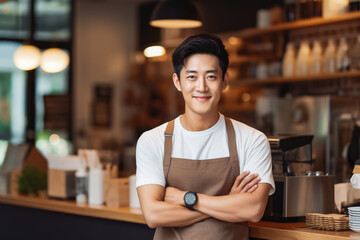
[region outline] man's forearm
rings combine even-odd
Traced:
[[[161,201],[157,201],[156,203],[153,203],[151,209],[144,213],[147,222],[149,226],[153,228],[161,226],[166,227],[178,227],[190,225],[205,219],[209,217],[209,216],[203,213],[198,211],[194,211],[190,210],[185,207],[165,202]]]
[[[141,206],[142,211],[145,219],[149,227],[153,228],[161,226],[169,227],[173,227],[186,226],[202,220],[208,218],[206,214],[196,211],[192,211],[179,204],[170,203],[164,201],[164,187],[157,185],[146,185],[138,187],[138,195],[140,200]]]
[[[198,194],[198,201],[194,208],[196,210],[203,213],[220,220],[231,222],[253,221],[256,222],[260,220],[262,216],[265,209],[268,195],[270,188],[270,184],[260,184],[257,190],[253,193],[244,193],[222,196],[210,196],[202,194]]]

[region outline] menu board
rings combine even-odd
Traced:
[[[112,113],[111,108],[112,104],[113,86],[105,84],[99,84],[94,87],[94,97],[92,105],[92,125],[95,127],[109,128],[111,127],[112,119]]]
[[[45,109],[44,114],[44,129],[49,130],[53,130],[68,129],[69,125],[70,111],[70,99],[69,95],[65,94],[61,94],[57,95],[45,95],[43,96],[44,100],[44,105]]]

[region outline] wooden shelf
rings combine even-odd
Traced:
[[[296,29],[316,27],[318,26],[338,23],[360,19],[360,12],[350,12],[336,17],[328,18],[319,17],[289,22],[279,24],[264,28],[249,28],[241,31],[237,31],[232,33],[226,33],[225,36],[233,36],[243,38],[248,38],[255,37],[260,35],[273,33],[283,31]]]
[[[360,77],[360,71],[349,71],[347,72],[342,72],[330,74],[312,75],[303,76],[295,77],[271,77],[264,79],[240,79],[236,81],[230,82],[230,86],[236,87],[237,86],[258,86],[260,87],[266,85],[273,85],[285,83],[307,82],[319,81],[336,79],[345,78]]]

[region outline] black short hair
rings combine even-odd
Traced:
[[[197,54],[208,54],[216,56],[218,58],[220,67],[222,70],[223,79],[226,74],[229,63],[228,52],[227,52],[223,43],[221,39],[215,35],[205,34],[200,34],[189,37],[182,42],[174,51],[172,55],[172,61],[174,70],[180,80],[180,70],[184,67],[184,63],[185,59],[192,55]]]

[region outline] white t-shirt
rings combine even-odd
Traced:
[[[203,131],[189,131],[182,127],[179,116],[175,120],[173,138],[173,142],[172,157],[196,160],[202,160],[226,157],[229,157],[228,142],[224,115],[220,114],[219,120],[210,128]],[[260,183],[269,183],[272,187],[270,195],[274,192],[275,188],[272,172],[271,155],[270,145],[265,135],[261,132],[238,121],[231,119],[235,131],[237,148],[239,160],[240,173],[248,170],[252,173],[257,173],[261,179]],[[137,166],[136,177],[136,187],[148,184],[155,184],[165,186],[165,178],[163,170],[164,146],[164,132],[168,123],[165,123],[142,134],[137,143],[136,152],[136,162]]]

